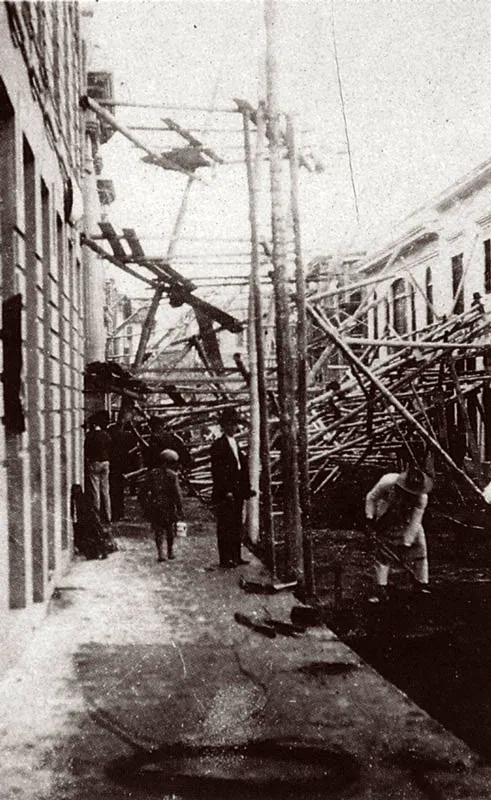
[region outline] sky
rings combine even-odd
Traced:
[[[489,70],[491,4],[484,0],[280,0],[275,35],[278,52],[279,99],[282,112],[295,115],[298,144],[319,154],[325,167],[321,174],[301,173],[300,189],[302,235],[306,257],[352,250],[389,235],[395,224],[491,155],[491,96]],[[115,97],[122,102],[231,108],[235,97],[247,99],[254,105],[265,96],[265,31],[263,3],[249,0],[99,0],[88,5],[94,9],[88,67],[113,72]],[[193,185],[175,264],[185,275],[246,273],[248,244],[236,241],[249,236],[244,163],[236,163],[198,171],[203,179]],[[101,151],[105,168],[101,177],[114,180],[117,198],[108,215],[116,228],[135,227],[149,255],[165,255],[186,180],[184,176],[141,163],[142,153],[116,133]],[[118,107],[117,118],[126,125],[163,126],[162,117],[170,117],[183,127],[205,129],[201,139],[229,161],[242,159],[241,119],[237,113]],[[133,131],[159,152],[179,144],[175,135],[161,131]],[[350,173],[343,110],[348,130],[357,212]],[[269,210],[265,201],[261,215],[262,229],[269,236]],[[238,254],[229,265],[225,255],[209,263],[212,254],[232,252]],[[196,241],[196,237],[224,238],[229,241],[209,243]],[[263,185],[267,189],[268,176],[264,170]],[[186,263],[184,254],[194,254]]]

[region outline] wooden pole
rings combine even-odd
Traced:
[[[154,159],[156,163],[165,168],[180,172],[189,176],[191,180],[200,179],[174,161],[170,158],[151,149],[143,142],[132,134],[130,130],[120,123],[115,117],[92,98],[85,96],[81,99],[81,104],[83,109],[89,109],[96,113],[99,118],[103,119],[106,123],[119,132],[135,145],[137,148],[141,149]]]
[[[83,233],[80,238],[81,244],[86,246],[101,257],[103,259],[113,264],[128,274],[146,283],[151,287],[155,287],[156,281],[138,273],[138,272],[119,260],[114,256],[106,252],[103,248],[99,246],[90,238]]]
[[[302,515],[302,539],[304,570],[304,588],[307,596],[312,597],[315,593],[315,581],[310,510],[308,431],[307,408],[307,329],[305,269],[303,258],[300,221],[298,176],[299,172],[295,130],[290,116],[287,120],[286,137],[290,168],[290,196],[294,241],[297,320],[297,396],[298,418],[298,466],[300,482],[300,499]]]
[[[158,286],[155,291],[148,311],[145,319],[143,323],[139,341],[133,364],[133,369],[137,370],[141,368],[145,360],[145,355],[147,346],[153,327],[154,322],[158,307],[164,291],[164,286]]]
[[[355,364],[358,368],[389,402],[401,414],[432,448],[460,478],[464,480],[474,493],[482,499],[481,491],[465,472],[458,467],[450,456],[419,422],[385,386],[369,368],[359,359],[355,355],[344,341],[339,337],[335,328],[328,321],[323,319],[315,310],[311,309],[319,324],[328,336],[344,354],[350,363]]]
[[[387,276],[383,276],[355,282],[317,293],[314,295],[309,296],[309,302],[314,303],[326,298],[336,296],[347,292],[351,292],[364,287],[390,280],[397,277],[395,273]]]
[[[282,141],[280,123],[280,113],[278,105],[278,84],[275,27],[277,22],[277,0],[265,0],[266,48],[268,123],[273,251],[273,280],[275,303],[275,321],[279,408],[281,440],[283,489],[283,519],[286,560],[284,576],[286,580],[303,578],[303,561],[301,539],[301,527],[296,444],[294,377],[290,325],[289,300],[286,288],[286,228],[283,197]]]
[[[432,341],[396,340],[355,337],[344,337],[343,340],[347,345],[382,346],[391,349],[409,349],[432,350],[471,350],[475,351],[491,349],[491,344],[483,342],[469,343],[459,343]]]
[[[272,515],[271,474],[268,419],[267,391],[264,356],[262,313],[262,300],[260,280],[260,252],[259,248],[257,195],[259,191],[265,133],[264,112],[261,105],[257,112],[256,157],[255,170],[253,164],[250,130],[250,112],[247,108],[243,112],[244,144],[249,197],[249,215],[251,231],[251,276],[250,281],[252,301],[251,307],[255,346],[257,393],[259,416],[259,435],[261,472],[260,479],[260,526],[264,543],[266,563],[273,577],[276,578],[275,551],[274,547]]]
[[[255,209],[251,200],[251,188],[254,195],[255,188],[250,182],[250,175],[252,168],[249,122],[247,115],[243,115],[245,160],[247,173],[249,193],[249,216],[251,228],[251,270],[249,284],[249,314],[247,323],[248,339],[249,373],[250,417],[248,436],[248,460],[250,488],[257,494],[250,499],[247,505],[247,519],[248,537],[254,545],[258,542],[260,533],[259,506],[260,456],[260,414],[258,376],[257,339],[255,321],[255,281],[259,256],[258,249]]]
[[[133,365],[133,369],[137,371],[143,366],[145,354],[148,343],[154,324],[158,309],[164,290],[163,286],[158,286],[155,292],[144,322],[142,328],[139,342]],[[174,254],[182,225],[184,220],[191,186],[194,180],[191,176],[187,182],[183,194],[179,210],[169,244],[166,257],[170,259]]]

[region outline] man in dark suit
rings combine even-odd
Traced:
[[[241,450],[235,437],[239,429],[240,421],[235,409],[224,409],[220,421],[223,435],[212,444],[211,451],[212,486],[212,498],[217,524],[217,538],[220,568],[231,568],[247,563],[241,556],[241,545],[243,526],[242,518],[244,500],[254,496],[250,488],[246,456]]]

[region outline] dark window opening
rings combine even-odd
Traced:
[[[462,279],[463,275],[463,252],[451,258],[452,274],[452,287],[454,304],[453,309],[453,313],[460,314],[464,312],[464,288]]]
[[[486,294],[491,293],[491,239],[484,240],[484,290]]]
[[[399,335],[403,335],[407,333],[407,328],[408,324],[407,317],[407,301],[406,288],[404,279],[400,278],[395,281],[392,286],[393,304],[393,325],[394,329]]]
[[[429,266],[426,271],[426,276],[425,280],[426,288],[426,296],[427,300],[426,309],[426,321],[429,326],[434,322],[433,295],[433,285],[432,272]]]
[[[411,332],[414,333],[417,329],[416,304],[415,287],[411,284],[409,288],[410,312],[410,316]]]

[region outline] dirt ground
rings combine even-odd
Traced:
[[[218,570],[213,521],[205,507],[187,498],[186,509],[190,527],[188,537],[178,542],[176,561],[159,564],[148,527],[136,514],[118,525],[115,534],[120,549],[102,561],[77,558],[59,586],[47,614],[19,663],[0,681],[0,800],[215,800],[219,798],[321,800],[327,796],[344,800],[422,800],[436,797],[452,800],[466,796],[481,800],[490,796],[491,769],[481,768],[475,753],[390,684],[323,625],[293,637],[279,634],[273,639],[237,622],[235,612],[260,620],[275,618],[287,623],[297,602],[290,593],[250,594],[242,589],[240,580],[261,581],[268,578],[257,559],[237,570]]]
[[[366,602],[373,583],[372,558],[362,531],[354,529],[325,529],[315,531],[315,564],[316,586],[327,624],[367,661],[443,724],[471,745],[487,760],[491,758],[491,540],[488,531],[454,526],[445,518],[436,514],[428,518],[427,529],[432,595],[424,599],[414,597],[411,577],[401,568],[393,568],[390,578],[391,598],[387,606],[372,606]],[[339,564],[337,592],[335,566]]]

